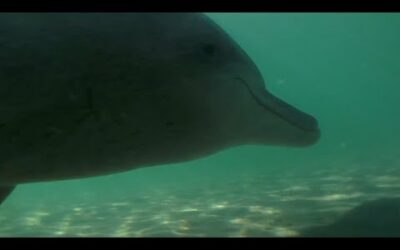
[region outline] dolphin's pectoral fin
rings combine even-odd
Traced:
[[[10,186],[6,186],[0,185],[0,206],[2,203],[15,188],[16,186],[14,185]]]

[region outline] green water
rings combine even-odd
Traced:
[[[400,124],[399,105],[400,101],[400,14],[278,13],[210,13],[210,17],[223,27],[246,51],[258,66],[266,81],[267,88],[274,94],[318,119],[322,133],[320,143],[308,148],[287,148],[260,146],[246,146],[230,149],[197,161],[147,168],[109,176],[67,181],[20,185],[0,207],[0,236],[229,236],[301,236],[303,230],[311,227],[329,225],[352,209],[368,200],[399,196],[400,184],[399,128]],[[358,235],[354,230],[347,236]],[[384,209],[373,213],[386,213]]]

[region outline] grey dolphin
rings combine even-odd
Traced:
[[[209,155],[230,147],[247,144],[294,146],[306,146],[316,143],[321,135],[316,120],[275,97],[265,89],[262,77],[256,66],[246,54],[221,28],[204,15],[191,13],[25,13],[1,13],[0,19],[0,203],[20,183],[80,178],[114,173],[142,167],[192,160]]]
[[[317,226],[301,230],[301,236],[306,237],[400,237],[400,198],[397,197],[387,198],[381,198],[373,200],[368,200],[353,208],[342,215],[334,223],[324,226]]]

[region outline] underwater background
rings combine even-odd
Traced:
[[[318,119],[322,134],[319,144],[305,148],[291,148],[267,146],[244,146],[233,148],[199,160],[140,169],[114,175],[85,179],[19,185],[0,208],[0,236],[41,236],[50,237],[73,236],[151,237],[213,236],[232,237],[260,236],[273,237],[308,236],[400,236],[400,111],[400,13],[207,13],[210,17],[225,29],[243,48],[258,66],[266,81],[266,87],[275,95]]]

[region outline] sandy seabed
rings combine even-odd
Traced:
[[[145,194],[118,197],[106,203],[93,203],[80,200],[75,203],[68,202],[64,204],[62,200],[56,204],[28,204],[17,209],[7,206],[0,207],[0,237],[22,237],[26,236],[41,237],[83,237],[94,236],[117,237],[205,237],[209,236],[234,237],[292,237],[303,236],[303,231],[332,224],[354,208],[365,202],[386,197],[395,198],[400,196],[400,168],[396,166],[388,167],[373,166],[368,168],[356,166],[302,173],[282,173],[278,176],[270,175],[242,176],[229,182],[184,189],[152,190]],[[386,211],[374,211],[374,213],[384,213]],[[330,236],[336,236],[334,231]],[[317,237],[318,231],[314,231]]]

